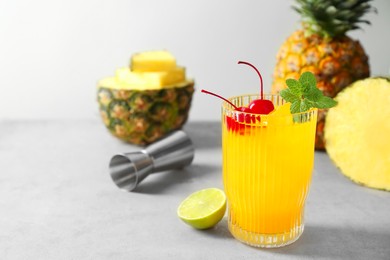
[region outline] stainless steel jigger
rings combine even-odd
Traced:
[[[172,133],[166,137],[156,142],[151,144],[141,151],[127,153],[114,155],[111,159],[109,166],[110,175],[115,184],[121,189],[128,191],[134,190],[141,181],[146,178],[149,174],[174,169],[181,168],[188,165],[192,162],[194,155],[194,147],[191,141],[184,131],[179,130]]]

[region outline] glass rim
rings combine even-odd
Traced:
[[[253,115],[257,116],[266,117],[270,115],[271,114],[259,114],[247,112],[239,111],[235,110],[233,106],[231,106],[228,102],[224,101],[223,100],[222,106],[221,106],[224,111],[227,111],[241,114],[246,115]],[[292,113],[289,115],[276,115],[276,117],[284,117],[294,115],[294,116],[299,115],[303,115],[311,113],[315,112],[313,111],[318,111],[318,108],[310,108],[309,110],[302,112]],[[254,94],[248,94],[238,95],[227,98],[227,100],[228,100],[233,103],[233,100],[244,97],[260,97],[260,93],[256,93]],[[289,103],[283,99],[279,94],[264,93],[263,96],[266,97],[270,97],[281,98],[284,103]]]

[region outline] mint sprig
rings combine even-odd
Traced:
[[[316,79],[313,73],[309,72],[303,72],[298,80],[292,79],[287,79],[286,82],[288,88],[280,91],[280,96],[286,101],[291,103],[290,111],[292,114],[307,111],[311,108],[319,108],[321,109],[330,108],[338,104],[337,102],[331,98],[323,95],[322,91],[317,88],[316,83]]]

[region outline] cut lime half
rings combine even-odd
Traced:
[[[204,189],[191,194],[180,204],[177,210],[178,217],[186,223],[191,226],[197,229],[207,229],[212,227],[216,225],[223,217],[225,213],[226,209],[226,198],[225,194],[222,190],[215,188],[207,188],[209,189]]]

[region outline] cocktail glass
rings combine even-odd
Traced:
[[[281,247],[292,243],[297,240],[304,230],[304,208],[310,185],[314,159],[314,151],[315,133],[317,118],[317,109],[312,109],[306,112],[294,114],[289,113],[289,106],[279,95],[264,95],[265,99],[271,100],[275,106],[275,111],[267,115],[250,114],[237,111],[225,101],[222,106],[222,140],[223,162],[223,182],[228,201],[228,222],[229,230],[235,238],[249,245],[259,247]],[[258,99],[258,95],[244,95],[228,99],[237,107],[246,106],[253,100]]]

